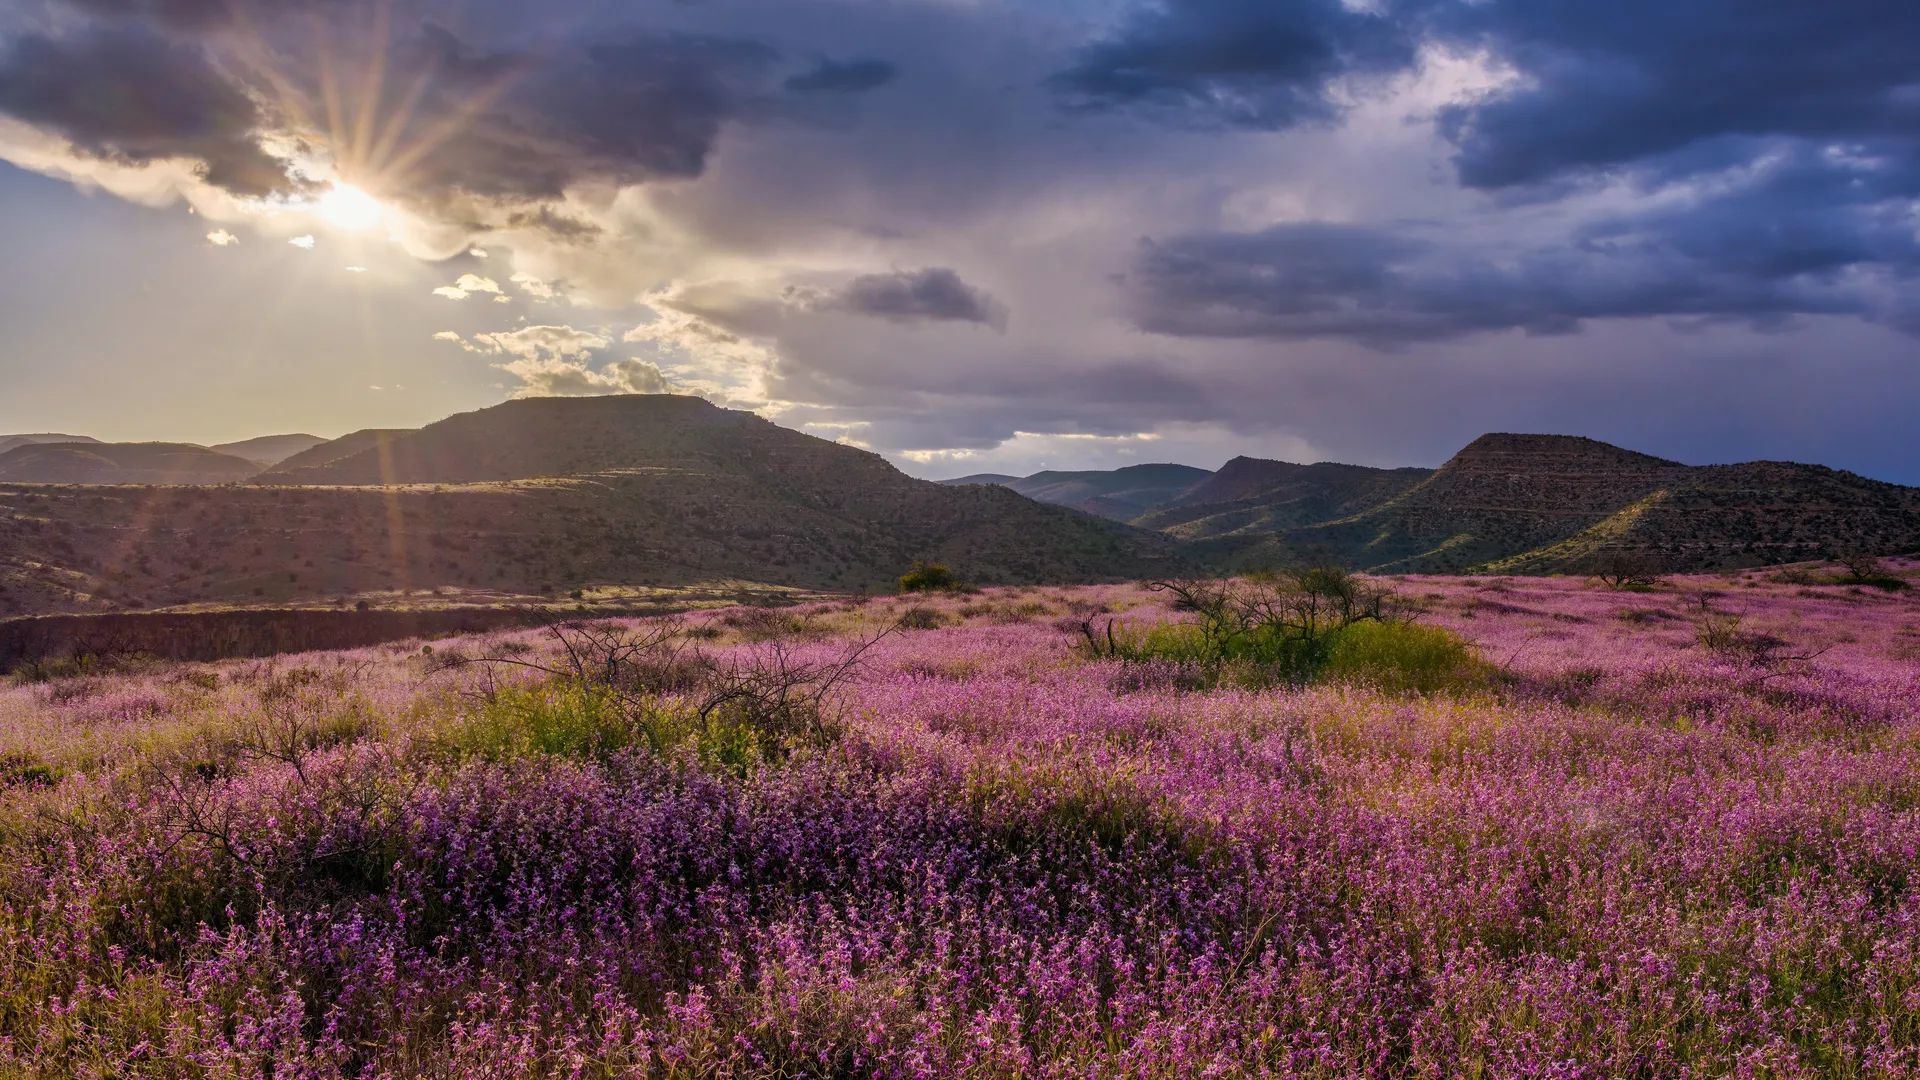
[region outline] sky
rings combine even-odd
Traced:
[[[416,425],[518,396],[686,392],[881,453],[912,474],[933,477],[1180,461],[1212,469],[1234,455],[1432,466],[1486,430],[1574,433],[1693,463],[1789,458],[1920,485],[1920,4],[1893,0],[503,0],[0,0],[0,432],[62,431],[114,440],[225,441],[272,433]]]

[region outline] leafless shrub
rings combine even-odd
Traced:
[[[1666,569],[1664,560],[1655,554],[1616,549],[1603,552],[1589,560],[1588,572],[1611,589],[1626,591],[1646,591],[1656,586]]]
[[[1701,594],[1693,621],[1697,640],[1708,652],[1732,661],[1768,671],[1771,677],[1793,673],[1825,652],[1825,648],[1802,654],[1786,652],[1791,643],[1775,635],[1744,629],[1742,614],[1713,609],[1710,594]]]
[[[898,628],[891,626],[823,658],[809,656],[806,644],[786,634],[727,650],[709,650],[699,624],[670,619],[637,624],[602,621],[557,622],[547,628],[559,645],[557,658],[550,663],[518,656],[484,656],[463,660],[464,665],[516,667],[602,688],[616,697],[629,715],[638,716],[663,697],[678,697],[703,723],[725,715],[786,742],[821,742],[831,737],[834,727],[823,706],[834,690],[856,674],[870,649]]]

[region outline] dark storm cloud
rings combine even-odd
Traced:
[[[818,306],[897,321],[955,321],[1002,327],[1006,317],[1005,308],[989,294],[964,282],[955,271],[947,268],[930,268],[921,270],[861,275],[827,296]]]
[[[292,116],[370,118],[380,131],[330,131],[335,159],[354,177],[375,176],[387,196],[430,202],[458,193],[518,202],[554,198],[581,180],[621,184],[701,175],[723,123],[749,109],[778,58],[777,50],[755,39],[671,32],[597,31],[589,40],[507,49],[474,46],[432,22],[362,55],[346,44],[330,61],[337,70],[402,72],[405,78],[335,78],[340,107],[331,109],[312,50],[281,48],[270,80],[244,62],[212,63],[226,39],[214,29],[200,36],[181,27],[207,27],[220,6],[186,4],[103,3],[125,17],[62,38],[31,34],[12,39],[0,64],[0,111],[66,137],[87,154],[137,163],[181,155],[206,161],[208,182],[246,196],[291,189],[284,165],[260,150],[263,135],[288,134],[289,122],[263,113],[254,101],[271,99]],[[272,42],[296,34],[269,21],[259,29]],[[171,38],[143,25],[141,18],[168,23]]]
[[[29,34],[12,39],[0,54],[0,112],[65,137],[81,152],[100,158],[137,165],[181,156],[201,159],[209,182],[238,193],[259,195],[288,183],[282,166],[260,150],[256,137],[263,119],[253,101],[223,76],[197,47],[173,43],[140,29],[100,29],[66,39]]]
[[[413,117],[394,145],[405,158],[404,186],[415,194],[454,192],[522,199],[556,197],[573,183],[588,179],[621,183],[701,174],[723,121],[734,113],[754,80],[778,58],[771,47],[750,39],[678,34],[608,35],[591,44],[532,51],[488,51],[469,47],[448,30],[430,24],[396,49],[395,68],[412,73],[411,81],[395,87],[377,114]],[[410,112],[399,99],[417,94]]]
[[[1331,115],[1326,86],[1347,73],[1388,71],[1412,63],[1415,39],[1404,22],[1347,8],[1337,0],[1170,0],[1166,4],[1141,10],[1112,36],[1084,48],[1072,66],[1054,76],[1049,84],[1079,106],[1091,108],[1144,107],[1175,119],[1272,129]]]
[[[88,13],[109,18],[134,19],[172,28],[194,30],[227,25],[236,21],[289,10],[303,10],[345,6],[353,0],[225,0],[68,0],[71,6]]]
[[[1872,295],[1840,284],[1837,271],[1866,262],[1891,262],[1908,271],[1920,266],[1915,240],[1837,219],[1768,222],[1722,206],[1698,217],[1680,213],[1609,222],[1575,245],[1500,258],[1468,255],[1371,227],[1316,223],[1287,225],[1249,234],[1197,234],[1144,244],[1128,284],[1133,319],[1143,330],[1178,337],[1259,338],[1346,338],[1387,347],[1514,329],[1536,334],[1569,333],[1591,319],[1660,317],[1742,321],[1769,329],[1799,314],[1879,315]]]
[[[1483,102],[1448,109],[1442,123],[1459,147],[1459,175],[1468,185],[1492,188],[1535,183],[1585,171],[1657,162],[1684,169],[1710,166],[1743,148],[1710,145],[1729,138],[1778,136],[1912,148],[1920,129],[1920,77],[1913,45],[1920,37],[1920,5],[1894,0],[1836,0],[1757,3],[1740,0],[1630,0],[1601,4],[1578,0],[1533,0],[1523,3],[1448,6],[1438,11],[1435,27],[1455,40],[1487,46],[1526,76],[1516,89]]]
[[[845,94],[862,93],[876,89],[892,81],[897,76],[897,70],[893,64],[885,60],[874,58],[855,58],[843,61],[824,59],[812,69],[789,77],[783,85],[790,91],[807,94],[826,93]]]

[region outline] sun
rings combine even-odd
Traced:
[[[372,229],[380,223],[386,211],[379,201],[361,189],[344,183],[332,182],[328,190],[315,201],[315,211],[329,225],[342,230],[356,232]]]

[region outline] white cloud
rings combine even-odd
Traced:
[[[555,291],[550,284],[540,278],[524,272],[514,273],[509,280],[520,287],[523,292],[530,296],[543,300],[552,299],[555,295]]]
[[[239,238],[234,234],[223,228],[212,231],[206,234],[206,238],[212,245],[222,247],[234,245],[239,243]]]
[[[453,285],[439,287],[432,290],[433,295],[440,296],[453,300],[463,300],[475,293],[494,293],[497,299],[504,299],[500,285],[491,278],[468,273],[460,276]]]
[[[535,325],[516,330],[474,334],[471,340],[477,351],[498,355],[511,355],[525,360],[583,358],[612,344],[611,339],[601,334],[564,325]]]
[[[523,384],[510,390],[510,397],[589,396],[615,394],[655,394],[674,393],[676,389],[656,364],[634,359],[621,359],[594,371],[583,363],[546,357],[535,359],[518,359],[495,366],[521,379]]]
[[[456,332],[450,331],[435,332],[432,336],[432,340],[454,343],[462,343],[461,335]]]
[[[351,273],[363,273],[367,272],[368,268],[363,266],[352,265],[344,267],[344,271]]]
[[[306,250],[310,250],[314,248],[316,243],[316,238],[312,235],[304,235],[290,239],[289,243],[293,246]]]

